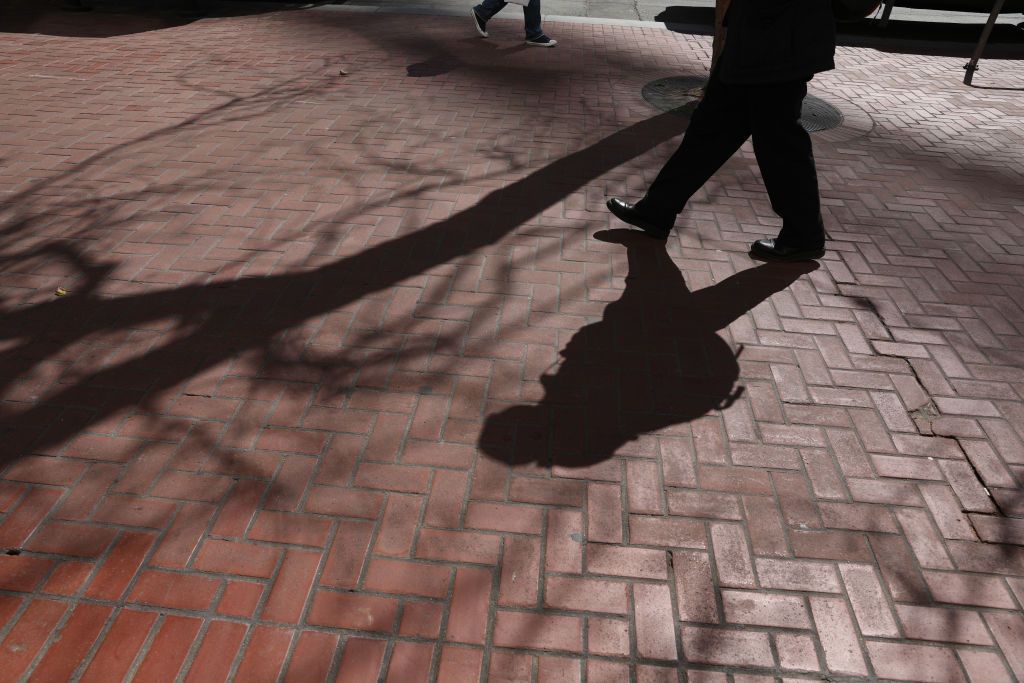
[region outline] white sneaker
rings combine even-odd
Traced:
[[[553,47],[557,45],[557,41],[542,33],[538,36],[531,39],[526,39],[526,45],[542,47]]]
[[[471,13],[473,17],[476,30],[482,37],[488,37],[489,35],[486,29],[486,21],[483,21],[475,11],[475,9],[471,9]]]

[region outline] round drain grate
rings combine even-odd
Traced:
[[[689,115],[696,106],[700,94],[694,91],[703,87],[706,82],[706,78],[691,76],[681,76],[664,78],[647,83],[642,89],[641,94],[645,100],[659,110]]]
[[[701,94],[697,91],[706,84],[705,78],[695,76],[666,77],[647,83],[643,88],[641,94],[645,100],[659,110],[689,116],[695,108]],[[816,97],[808,96],[804,99],[800,121],[802,126],[809,132],[819,132],[839,127],[844,121],[842,113],[832,105]]]
[[[818,98],[811,96],[806,96],[803,101],[800,122],[803,127],[809,132],[819,132],[839,127],[844,121],[843,114],[832,105]]]

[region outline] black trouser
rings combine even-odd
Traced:
[[[824,228],[821,220],[818,187],[810,136],[799,122],[802,103],[807,91],[806,80],[781,83],[744,85],[726,84],[713,74],[706,88],[704,97],[694,112],[680,146],[662,169],[637,208],[652,219],[670,224],[692,196],[739,148],[751,136],[756,157],[773,209],[784,221],[778,241],[789,246],[820,248],[824,246]]]

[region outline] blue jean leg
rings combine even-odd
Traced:
[[[525,26],[526,39],[536,38],[544,33],[541,27],[541,19],[540,0],[530,0],[528,5],[523,7]],[[482,20],[488,21],[508,4],[503,0],[483,0],[480,4],[476,5],[473,9]]]

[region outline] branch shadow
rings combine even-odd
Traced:
[[[140,402],[140,396],[151,396],[175,386],[223,362],[251,353],[272,354],[273,340],[287,330],[464,255],[497,242],[552,205],[595,178],[679,134],[686,123],[667,113],[636,123],[487,195],[481,202],[427,228],[394,239],[317,268],[267,277],[244,277],[229,283],[190,285],[171,290],[103,299],[90,289],[26,307],[2,311],[5,322],[0,334],[4,349],[0,354],[0,393],[4,393],[25,368],[91,334],[150,327],[165,331],[161,344],[130,359],[84,374],[20,411],[21,403],[8,402],[0,421],[0,439],[9,445],[0,456],[0,467],[22,455],[59,445],[82,430]],[[75,409],[75,420],[66,423],[54,408]]]
[[[59,217],[68,217],[66,229],[59,234],[62,240],[86,237],[100,229],[108,230],[119,224],[117,205],[131,206],[143,199],[180,192],[188,185],[187,179],[178,179],[160,186],[146,185],[137,190],[138,177],[133,177],[124,192],[111,193],[109,188],[120,185],[88,176],[128,159],[138,173],[147,166],[137,158],[144,156],[148,144],[165,144],[175,136],[193,131],[202,131],[213,125],[224,125],[249,121],[272,112],[302,97],[310,97],[327,91],[339,82],[337,75],[320,75],[311,82],[301,75],[259,88],[250,93],[215,91],[197,84],[188,83],[190,72],[175,76],[175,80],[192,91],[224,100],[173,123],[109,146],[50,176],[31,182],[7,196],[0,208],[0,251],[0,263],[25,261],[26,254],[6,251],[27,233],[38,231],[40,227],[53,228],[47,222]],[[193,182],[194,190],[212,190],[222,178],[197,177]],[[193,68],[216,61],[208,58]],[[137,220],[141,217],[131,214],[123,218]]]

